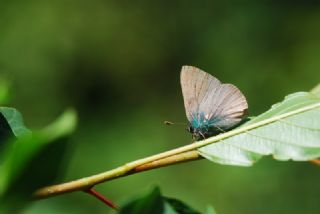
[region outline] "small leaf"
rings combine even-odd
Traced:
[[[199,214],[201,213],[193,209],[189,206],[183,202],[179,200],[162,196],[159,188],[155,187],[151,192],[146,195],[139,198],[137,198],[123,206],[121,210],[120,209],[120,214],[141,214],[139,213],[148,214]]]
[[[312,93],[302,92],[298,92],[288,96],[280,103],[273,105],[271,109],[247,122],[238,128],[217,136],[207,139],[207,142],[213,143],[198,149],[202,156],[217,163],[244,166],[249,166],[258,160],[263,156],[272,154],[275,159],[284,161],[291,159],[297,161],[305,161],[315,159],[320,157],[320,98]]]
[[[165,202],[164,205],[164,214],[179,214],[179,213],[175,211],[173,207],[167,202]]]
[[[170,205],[173,209],[174,211],[175,209],[176,213],[191,214],[199,214],[201,213],[193,209],[189,206],[183,202],[177,199],[169,198],[166,197],[165,199],[168,204],[170,204]]]
[[[156,187],[151,192],[144,196],[140,198],[136,199],[124,206],[122,208],[119,213],[122,214],[139,214],[143,213],[147,214],[150,213],[159,214],[163,214],[164,212],[164,202],[160,192],[160,188]]]

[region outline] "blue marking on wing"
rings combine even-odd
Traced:
[[[196,129],[205,129],[207,130],[213,127],[217,127],[214,125],[216,124],[223,119],[222,118],[216,117],[209,119],[211,120],[206,120],[205,117],[204,113],[201,113],[193,117],[194,118],[191,122],[191,126]]]
[[[191,122],[191,126],[196,129],[201,128],[204,124],[204,115],[202,112],[201,114],[193,115],[193,120],[189,122]]]
[[[224,132],[231,127],[224,126],[220,126],[223,125],[224,118],[222,117],[217,117],[211,118],[208,120],[206,119],[204,114],[202,113],[198,113],[200,114],[192,115],[192,119],[190,122],[190,126],[193,128],[192,131],[193,134],[197,140],[204,139],[218,134],[222,132]]]

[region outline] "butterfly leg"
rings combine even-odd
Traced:
[[[205,136],[200,130],[199,133],[203,138],[204,140],[205,138]]]
[[[216,127],[217,129],[222,132],[225,133],[226,131],[217,126]]]

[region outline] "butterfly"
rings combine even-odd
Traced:
[[[207,138],[229,130],[240,124],[246,114],[248,108],[248,104],[245,97],[237,87],[231,84],[222,84],[218,79],[196,67],[190,66],[183,66],[181,72],[181,84],[186,114],[189,124],[187,129],[192,135],[195,140],[199,140]]]

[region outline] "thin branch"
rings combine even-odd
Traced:
[[[90,195],[91,195],[99,200],[105,204],[113,209],[117,210],[119,209],[117,205],[112,202],[112,201],[108,199],[104,196],[94,189],[92,188],[88,188],[90,189],[84,190],[84,192],[89,194]]]
[[[191,151],[171,156],[144,164],[138,165],[130,170],[129,170],[128,164],[106,172],[96,175],[92,176],[61,184],[45,187],[40,189],[35,192],[33,196],[37,199],[41,199],[51,197],[62,194],[75,191],[82,190],[84,191],[99,183],[103,182],[107,180],[112,180],[119,177],[123,177],[129,175],[145,171],[175,164],[186,162],[199,159],[203,159],[196,150]]]
[[[158,160],[148,163],[141,165],[133,169],[130,174],[134,174],[136,173],[145,171],[158,168],[176,164],[181,163],[183,163],[191,161],[203,159],[203,157],[199,155],[200,154],[196,151],[190,151],[188,152],[187,152],[172,156]]]

